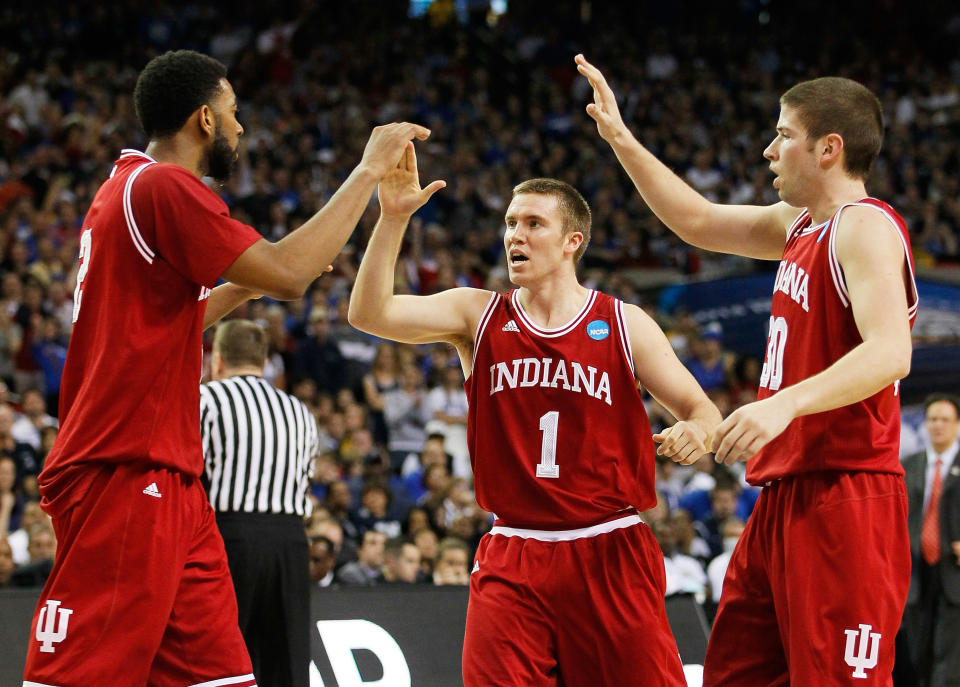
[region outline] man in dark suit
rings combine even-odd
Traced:
[[[929,396],[925,403],[925,425],[929,435],[928,450],[904,458],[909,505],[908,521],[913,562],[911,583],[904,619],[904,627],[912,659],[919,675],[921,687],[960,687],[960,462],[957,458],[960,429],[960,398],[944,394]]]

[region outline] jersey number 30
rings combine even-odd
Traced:
[[[783,381],[784,359],[784,351],[787,338],[787,323],[784,317],[770,317],[769,334],[765,360],[762,370],[759,386],[767,388],[772,391],[779,390]]]
[[[79,266],[74,296],[74,305],[72,319],[73,324],[77,322],[81,305],[83,291],[82,290],[82,283],[88,271],[92,244],[92,229],[88,228],[83,231],[80,239],[79,254]]]

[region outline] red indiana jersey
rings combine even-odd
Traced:
[[[199,477],[203,467],[199,422],[199,386],[202,360],[201,335],[207,296],[223,271],[261,236],[255,230],[229,217],[226,204],[194,175],[180,166],[158,163],[139,151],[124,150],[107,181],[100,187],[82,224],[77,284],[74,299],[74,323],[60,391],[60,431],[40,478],[41,485],[50,486],[66,467],[82,463],[117,463],[141,461]]]
[[[832,218],[824,224],[812,226],[809,213],[805,211],[793,223],[775,281],[766,355],[757,399],[763,399],[821,372],[862,342],[853,314],[842,269],[836,254],[836,228],[841,212],[852,205],[872,207],[890,223],[903,244],[910,275],[905,287],[911,328],[916,316],[918,299],[913,274],[913,262],[906,225],[901,217],[888,205],[876,199],[868,198],[859,202],[842,206]],[[747,480],[757,485],[786,476],[815,471],[861,471],[903,474],[899,459],[900,409],[897,382],[858,402],[829,411],[800,417],[792,421],[784,432],[768,444],[748,462]]]
[[[567,324],[557,329],[542,329],[524,312],[516,290],[507,295],[493,294],[477,327],[472,374],[464,384],[470,401],[467,431],[478,503],[509,526],[551,530],[580,528],[600,523],[627,509],[647,510],[655,505],[654,450],[649,423],[635,379],[631,349],[623,318],[623,303],[609,296],[592,290],[580,312]]]

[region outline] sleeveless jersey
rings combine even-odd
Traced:
[[[775,281],[765,361],[761,376],[758,400],[819,373],[863,341],[856,326],[843,273],[836,252],[836,229],[841,213],[850,205],[872,207],[890,224],[903,244],[910,281],[905,284],[911,329],[916,316],[918,302],[908,231],[902,218],[888,204],[869,198],[840,208],[826,223],[812,227],[809,213],[805,210],[792,225]],[[837,409],[795,418],[784,432],[764,447],[747,465],[747,480],[753,484],[761,484],[789,475],[815,471],[860,471],[904,474],[899,459],[900,408],[897,382],[858,402]]]
[[[125,150],[94,198],[82,225],[77,285],[74,297],[74,326],[67,355],[60,396],[60,431],[39,479],[46,498],[53,498],[60,489],[54,483],[67,467],[83,463],[115,463],[142,461],[199,477],[203,467],[199,421],[199,386],[202,360],[201,337],[206,298],[222,272],[261,236],[253,229],[229,217],[225,203],[188,170],[175,165],[158,163],[139,151]]]
[[[623,303],[609,296],[592,290],[582,309],[568,324],[556,329],[542,329],[525,313],[516,292],[492,295],[475,332],[473,372],[465,383],[469,404],[467,432],[478,503],[509,526],[551,530],[580,528],[600,523],[628,510],[645,510],[655,506],[654,450],[649,423],[635,379],[632,354],[623,316]]]

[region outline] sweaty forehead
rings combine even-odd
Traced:
[[[217,106],[223,108],[232,107],[236,102],[236,96],[231,84],[226,78],[221,78],[219,82],[219,88],[214,98],[214,101]]]
[[[780,115],[777,124],[777,130],[786,129],[796,133],[804,133],[805,129],[801,123],[800,112],[795,108],[789,105],[781,105]]]
[[[522,219],[528,217],[535,216],[545,219],[556,219],[559,215],[558,201],[557,196],[534,193],[522,193],[515,196],[511,201],[505,215],[506,219]]]

